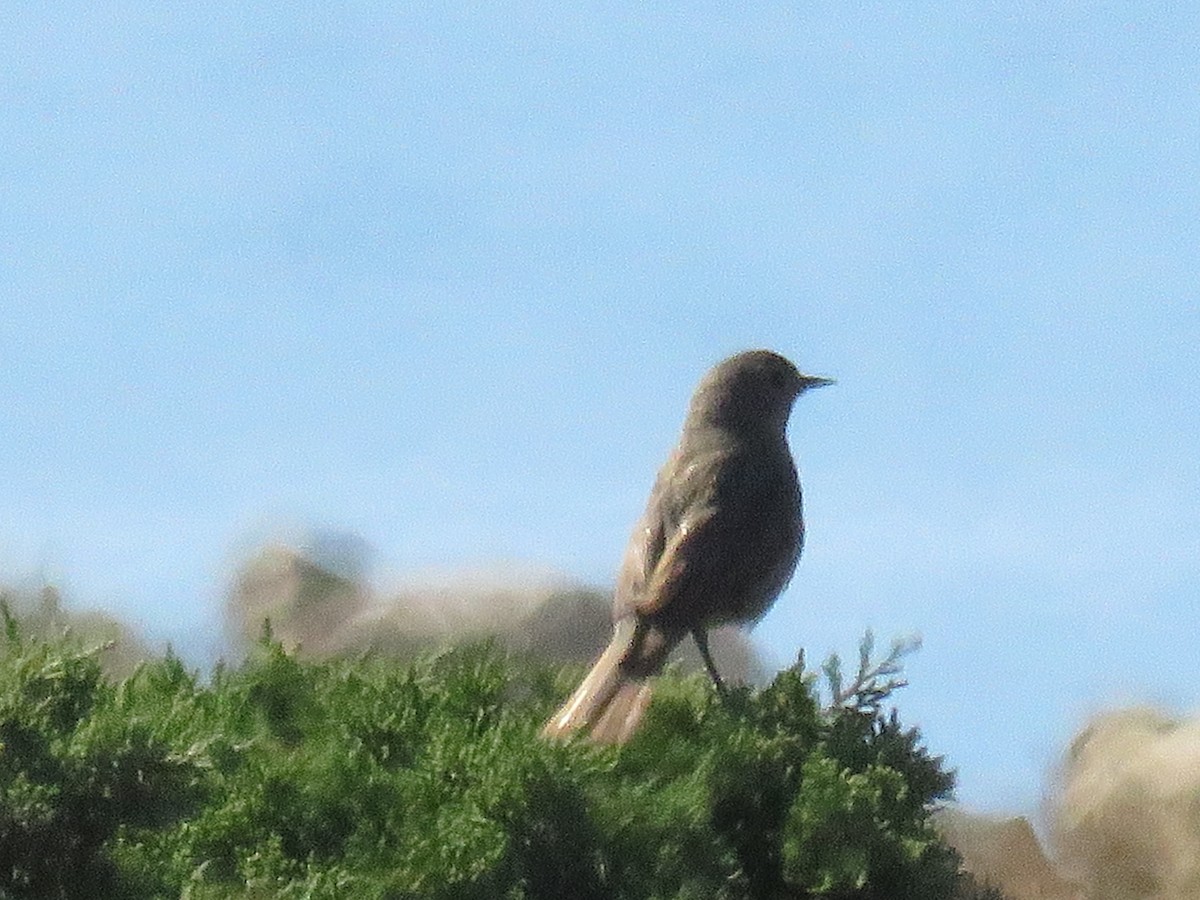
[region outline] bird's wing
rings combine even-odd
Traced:
[[[647,615],[668,607],[687,581],[696,560],[704,557],[703,547],[714,537],[713,524],[717,507],[717,475],[721,470],[725,452],[692,453],[685,457],[677,450],[661,471],[649,498],[646,509],[630,540],[618,578],[614,614],[617,619],[632,613]]]
[[[618,575],[614,603],[614,619],[619,620],[636,611],[637,600],[644,591],[645,586],[661,556],[667,540],[668,523],[664,514],[662,497],[664,482],[661,476],[652,490],[645,512],[635,527],[627,545]]]
[[[699,561],[703,560],[703,547],[707,543],[716,515],[716,506],[705,505],[688,511],[671,535],[635,604],[637,612],[643,615],[651,615],[670,607],[682,593]]]

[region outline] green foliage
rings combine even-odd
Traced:
[[[204,683],[172,656],[149,662],[118,683],[104,681],[94,655],[68,642],[23,638],[19,624],[7,615],[0,662],[0,897],[238,898],[508,898],[862,898],[982,900],[930,826],[929,812],[950,790],[951,778],[895,715],[848,705],[823,712],[801,664],[784,672],[764,691],[735,690],[722,702],[702,679],[664,676],[643,728],[620,749],[541,740],[538,730],[571,681],[484,645],[455,649],[408,664],[372,656],[322,663],[300,662],[267,637],[238,669],[220,668]]]
[[[903,638],[894,640],[887,656],[880,660],[874,660],[874,634],[869,628],[861,640],[859,648],[859,667],[855,677],[848,685],[844,681],[841,660],[837,654],[831,655],[821,667],[829,683],[832,708],[877,713],[882,704],[896,689],[906,686],[907,682],[900,676],[903,658],[919,649],[921,644],[920,637]]]

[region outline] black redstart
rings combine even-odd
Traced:
[[[596,741],[620,743],[633,733],[649,700],[650,678],[661,670],[670,651],[689,633],[694,637],[715,686],[724,690],[707,648],[707,628],[725,622],[752,623],[764,614],[788,582],[799,558],[804,536],[800,485],[786,439],[786,427],[793,401],[806,390],[832,383],[830,379],[803,375],[784,356],[757,349],[732,356],[708,371],[693,395],[678,443],[658,475],[645,510],[632,535],[618,576],[614,604],[614,635],[590,672],[542,732],[551,737],[586,729]]]

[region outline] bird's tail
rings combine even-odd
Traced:
[[[635,617],[630,616],[617,622],[612,640],[580,685],[543,728],[542,735],[548,737],[562,737],[577,731],[586,731],[595,742],[614,744],[624,743],[634,731],[649,703],[652,687],[650,676],[657,672],[677,639],[669,639],[658,633],[649,636]]]

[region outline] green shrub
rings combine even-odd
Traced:
[[[735,690],[722,702],[702,679],[664,675],[642,730],[623,748],[543,741],[537,732],[576,673],[557,674],[484,645],[460,648],[407,664],[374,656],[320,663],[298,661],[267,637],[240,668],[219,668],[204,682],[172,656],[145,663],[123,681],[108,683],[91,654],[63,640],[25,639],[10,616],[0,666],[0,897],[232,898],[237,897],[355,898],[798,898],[963,900],[990,897],[958,873],[959,859],[933,832],[928,814],[950,792],[952,777],[922,747],[918,735],[872,705],[841,703],[823,711],[801,663],[761,691]]]

